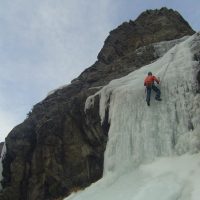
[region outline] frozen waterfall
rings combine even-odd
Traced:
[[[104,158],[104,177],[99,181],[83,191],[69,196],[66,200],[154,200],[199,200],[200,192],[200,119],[200,95],[197,91],[196,75],[199,62],[193,60],[195,53],[200,51],[200,35],[197,33],[169,50],[165,55],[155,62],[139,69],[122,78],[111,81],[108,85],[104,87],[97,93],[86,100],[86,109],[92,106],[96,95],[100,96],[100,111],[101,120],[104,120],[106,108],[109,108],[109,115],[110,127],[108,135],[109,139],[107,145]],[[159,102],[154,100],[154,95],[152,94],[150,107],[147,106],[145,100],[145,89],[143,83],[145,77],[150,70],[155,76],[160,77],[161,81],[160,87],[163,101]]]

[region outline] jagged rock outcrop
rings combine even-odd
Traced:
[[[140,67],[153,61],[158,58],[152,43],[166,40],[170,40],[193,34],[194,32],[185,20],[175,11],[164,8],[158,10],[150,10],[143,13],[134,21],[126,22],[111,32],[98,56],[96,63],[82,73],[78,78],[74,79],[70,85],[56,91],[45,99],[33,107],[26,120],[11,131],[6,139],[7,153],[3,163],[4,168],[3,173],[4,178],[2,183],[4,188],[0,195],[0,199],[5,200],[51,200],[61,196],[68,195],[71,191],[83,188],[95,181],[101,178],[103,170],[103,156],[106,145],[109,126],[107,119],[101,124],[98,114],[99,104],[98,99],[95,100],[94,108],[84,113],[84,107],[86,98],[98,91],[101,87],[113,79],[121,77]]]
[[[116,29],[111,32],[110,36],[106,39],[104,47],[100,52],[98,56],[99,60],[107,64],[109,64],[118,58],[123,56],[134,49],[159,41],[166,40],[170,40],[178,38],[185,35],[193,33],[188,23],[183,19],[179,13],[170,9],[163,8],[159,10],[149,10],[143,13],[134,21],[126,22],[124,23]],[[175,27],[177,23],[178,27]]]

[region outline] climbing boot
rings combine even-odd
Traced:
[[[160,97],[156,97],[155,100],[159,101],[163,101],[162,100]]]

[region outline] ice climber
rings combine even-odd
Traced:
[[[145,78],[144,82],[144,86],[146,86],[146,101],[148,106],[150,106],[151,90],[153,89],[156,93],[156,95],[155,99],[159,101],[161,101],[160,95],[161,95],[160,89],[155,86],[154,82],[156,81],[158,85],[160,82],[160,80],[156,78],[156,77],[152,75],[152,72],[148,72],[148,76]]]

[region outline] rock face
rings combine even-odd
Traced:
[[[158,58],[155,53],[153,42],[158,42],[166,40],[170,40],[193,34],[194,32],[185,20],[175,11],[164,8],[158,10],[149,10],[143,13],[134,21],[126,22],[111,32],[98,56],[96,63],[87,69],[67,87],[56,91],[41,102],[34,106],[32,111],[28,115],[24,122],[16,127],[11,131],[6,139],[7,153],[3,163],[4,168],[3,173],[4,178],[2,183],[4,188],[0,195],[0,199],[5,200],[52,200],[69,194],[73,191],[83,188],[94,182],[102,177],[103,169],[103,157],[108,135],[109,125],[107,119],[101,124],[98,114],[99,104],[99,99],[95,100],[94,108],[84,113],[84,107],[86,98],[98,91],[101,87],[113,79],[121,77],[140,67],[153,61]]]
[[[179,13],[174,11],[171,9],[162,8],[161,10],[149,10],[143,13],[134,21],[126,22],[124,23],[116,29],[111,32],[110,36],[106,39],[104,47],[100,52],[98,56],[99,60],[103,61],[104,63],[109,64],[118,58],[125,55],[129,52],[142,46],[145,46],[152,43],[164,40],[170,40],[178,38],[185,35],[193,33],[193,32],[187,22],[181,17]]]

